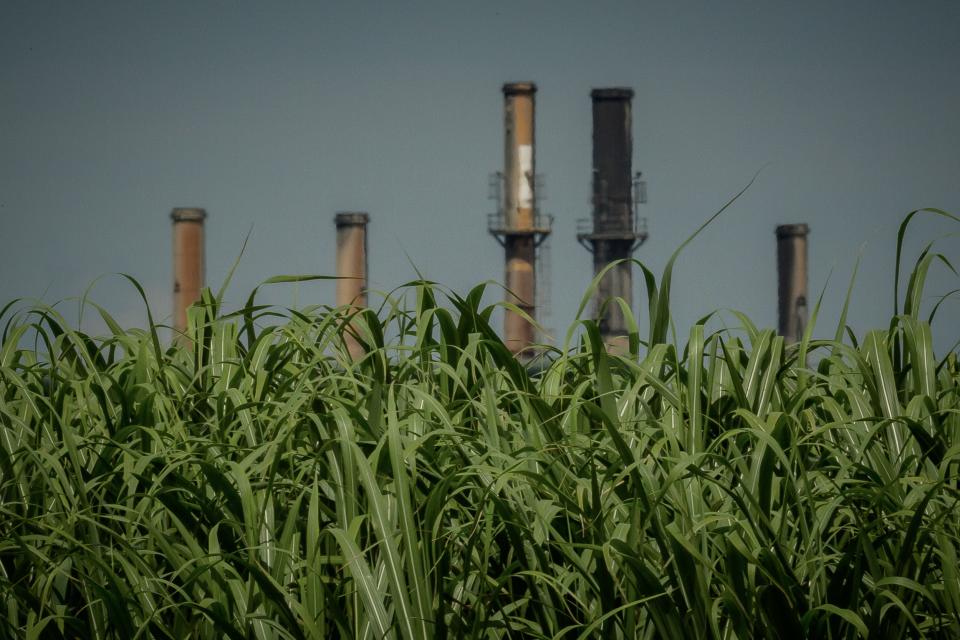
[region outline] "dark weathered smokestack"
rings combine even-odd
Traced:
[[[578,240],[593,252],[595,276],[613,261],[630,258],[636,247],[645,240],[646,234],[638,228],[633,199],[634,178],[632,170],[632,114],[631,103],[634,93],[630,88],[595,89],[591,92],[593,119],[592,228],[578,234]],[[620,297],[632,308],[632,264],[628,261],[613,267],[600,281],[595,301],[595,312],[604,341],[615,348],[622,347],[628,332],[625,317],[619,305],[610,302],[613,297]]]
[[[776,229],[777,244],[779,333],[785,338],[787,343],[798,342],[802,338],[807,322],[808,311],[807,306],[807,236],[810,228],[805,224],[779,225]]]
[[[549,217],[542,219],[537,209],[535,150],[535,101],[536,85],[530,81],[503,84],[504,106],[504,171],[497,179],[498,195],[498,212],[491,217],[489,230],[505,248],[505,285],[508,290],[507,301],[512,303],[532,318],[536,319],[536,248],[550,233]],[[515,311],[506,311],[504,322],[504,341],[512,353],[527,357],[531,356],[530,349],[536,338],[534,326]]]
[[[171,213],[173,224],[173,255],[174,271],[173,294],[174,306],[173,315],[175,336],[184,334],[187,324],[186,310],[189,306],[199,300],[205,277],[204,236],[204,222],[207,214],[203,208],[174,208]]]
[[[337,306],[350,306],[357,310],[367,305],[366,293],[368,272],[367,251],[367,225],[369,221],[369,214],[361,212],[342,212],[335,215],[337,251],[336,256],[336,302]],[[364,354],[361,345],[346,331],[344,337],[350,354],[354,359]]]

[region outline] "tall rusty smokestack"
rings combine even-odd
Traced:
[[[536,249],[550,233],[550,216],[541,217],[537,205],[535,159],[535,101],[536,85],[531,82],[504,83],[502,90],[504,97],[504,171],[496,175],[495,182],[498,211],[489,217],[489,230],[505,249],[505,285],[508,291],[507,301],[513,303],[532,318],[536,319]],[[507,310],[504,321],[504,341],[512,353],[525,357],[531,356],[530,349],[536,338],[534,326],[517,313]]]
[[[577,240],[593,253],[594,275],[598,274],[613,261],[630,258],[636,248],[646,240],[647,234],[636,214],[633,192],[641,184],[632,173],[632,113],[631,102],[635,92],[629,88],[594,89],[591,93],[593,122],[592,221],[581,221]],[[632,266],[630,262],[624,262],[611,269],[600,282],[595,300],[595,312],[605,343],[619,349],[623,347],[628,331],[624,315],[618,304],[609,303],[611,298],[620,297],[632,308]]]
[[[777,244],[779,333],[785,338],[787,343],[797,342],[801,340],[806,327],[808,315],[807,300],[808,295],[807,282],[807,238],[810,228],[805,224],[789,224],[776,227]]]
[[[174,306],[173,315],[175,336],[182,335],[186,329],[187,323],[186,311],[189,306],[199,300],[205,277],[205,269],[204,222],[207,215],[203,208],[174,208],[170,214],[173,224],[173,255],[174,271],[173,294]]]
[[[367,226],[370,216],[364,212],[339,212],[335,216],[337,250],[336,255],[336,306],[350,306],[356,309],[364,308],[367,302],[366,293],[368,273],[367,248]],[[362,345],[346,331],[344,337],[350,356],[356,359],[363,354]]]

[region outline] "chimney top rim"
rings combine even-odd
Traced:
[[[809,226],[805,223],[799,223],[795,224],[788,224],[778,225],[776,228],[775,233],[778,238],[783,238],[797,236],[806,236],[809,232]]]
[[[606,88],[594,88],[591,92],[591,98],[594,100],[628,100],[633,98],[635,94],[633,89],[629,87],[610,87]]]
[[[537,87],[535,83],[531,81],[522,81],[518,82],[508,82],[503,84],[502,91],[505,95],[532,94],[537,91]]]
[[[207,212],[204,208],[188,207],[177,207],[172,209],[170,216],[174,222],[203,222],[207,216]]]
[[[337,226],[360,225],[366,225],[369,221],[369,215],[367,212],[351,211],[344,211],[335,213],[334,221]]]

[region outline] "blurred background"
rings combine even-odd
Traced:
[[[126,272],[143,283],[156,318],[171,322],[171,208],[206,208],[206,283],[218,287],[251,234],[227,296],[228,307],[242,304],[251,288],[274,274],[334,273],[334,213],[345,210],[369,212],[369,273],[371,289],[389,290],[422,274],[460,292],[484,280],[504,281],[504,253],[486,229],[488,174],[504,168],[503,82],[525,80],[536,82],[536,171],[544,177],[539,207],[554,216],[548,325],[564,333],[593,274],[591,255],[576,242],[576,220],[591,215],[591,88],[633,87],[633,166],[647,180],[648,202],[640,207],[650,237],[634,256],[659,274],[673,250],[761,169],[755,184],[684,252],[675,272],[673,308],[679,334],[713,308],[738,308],[763,327],[777,326],[776,224],[808,223],[811,303],[826,289],[817,335],[832,336],[856,257],[863,256],[848,320],[858,331],[886,326],[893,309],[894,254],[898,222],[912,209],[935,206],[960,214],[960,37],[960,2],[552,2],[258,3],[248,2],[80,3],[7,0],[0,13],[0,305],[18,296],[62,303],[65,315],[76,318],[76,298],[101,275],[90,296],[128,326],[146,323],[135,289],[113,273]],[[261,300],[285,306],[334,303],[332,282],[267,287]],[[909,230],[907,258],[911,264],[926,242],[958,230],[956,225],[928,215]],[[938,356],[959,337],[960,303],[945,302],[933,327]],[[960,283],[943,265],[935,267],[928,286],[929,305]],[[645,292],[635,270],[633,311],[646,321]],[[947,256],[960,257],[960,239],[947,235],[934,245]],[[502,290],[490,288],[489,302],[502,299]]]

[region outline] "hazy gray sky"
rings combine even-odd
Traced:
[[[459,290],[503,275],[503,251],[485,231],[487,174],[503,164],[502,82],[529,79],[537,82],[537,167],[547,180],[543,210],[556,216],[552,248],[552,327],[566,328],[591,277],[591,258],[575,241],[575,219],[589,215],[591,87],[633,86],[635,170],[643,170],[649,184],[649,240],[635,255],[659,273],[673,248],[764,166],[750,191],[685,252],[675,275],[674,310],[679,330],[718,306],[741,309],[765,327],[776,323],[775,224],[798,222],[810,224],[810,287],[815,296],[832,271],[820,333],[831,335],[857,251],[866,243],[849,321],[859,330],[886,325],[892,308],[893,253],[898,222],[910,210],[931,205],[960,213],[960,3],[944,0],[909,2],[437,2],[426,3],[56,2],[5,0],[0,9],[0,300],[40,295],[48,302],[80,294],[99,275],[126,271],[141,280],[158,317],[170,317],[170,209],[177,205],[208,209],[208,284],[220,284],[252,224],[253,232],[227,301],[238,305],[257,282],[279,273],[333,273],[333,213],[345,209],[370,211],[371,286],[388,289],[416,277],[408,258],[427,276]],[[130,325],[144,322],[133,290],[117,277],[106,277],[92,295]],[[285,305],[333,301],[332,284],[274,288],[263,300]],[[941,350],[960,337],[960,303],[946,304],[934,329]],[[931,220],[912,230],[910,259],[925,241],[958,227]],[[958,287],[957,279],[938,268],[929,286],[931,296]],[[960,241],[955,236],[937,243],[943,253],[960,258]],[[636,277],[635,310],[645,318],[644,293]]]

